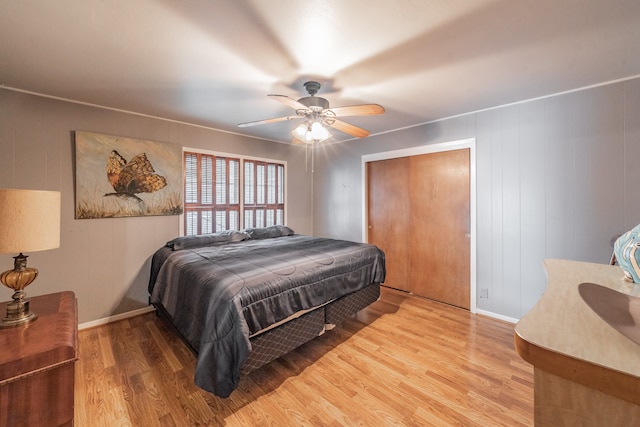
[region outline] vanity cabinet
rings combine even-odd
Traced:
[[[517,353],[534,367],[534,417],[536,426],[640,426],[640,346],[625,336],[605,321],[580,296],[579,288],[581,283],[593,283],[627,295],[635,294],[638,290],[637,285],[624,281],[622,270],[617,266],[562,260],[545,260],[548,280],[547,288],[541,299],[517,324],[515,330],[515,345]],[[627,318],[632,317],[627,313],[620,313]]]

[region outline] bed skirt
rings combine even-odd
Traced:
[[[379,299],[380,295],[380,283],[375,283],[360,290],[345,296],[267,331],[254,336],[250,339],[251,345],[251,352],[240,371],[242,375],[247,374],[254,370],[259,368],[291,351],[301,345],[324,333],[328,329],[354,314]],[[158,314],[171,324],[170,317],[161,304],[155,304]],[[193,352],[197,354],[195,350],[181,335],[174,326],[173,328]]]

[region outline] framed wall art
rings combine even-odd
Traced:
[[[75,131],[75,218],[79,219],[182,214],[183,206],[183,197],[182,148],[179,144],[166,143],[80,131]]]

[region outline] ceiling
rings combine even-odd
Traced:
[[[266,96],[277,93],[297,99],[306,95],[302,84],[309,79],[323,84],[319,92],[333,107],[374,102],[385,107],[385,115],[344,118],[348,122],[379,134],[461,114],[640,75],[640,1],[634,0],[237,0],[55,0],[0,0],[0,86],[198,125],[269,140],[291,143],[291,131],[298,123],[286,121],[239,129],[236,124],[294,114],[293,109]],[[354,138],[333,129],[333,143]]]

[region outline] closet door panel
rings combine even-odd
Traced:
[[[446,151],[410,157],[409,166],[411,217],[408,225],[412,241],[409,253],[409,275],[410,289],[414,294],[468,309],[470,305],[470,232],[469,228],[470,212],[469,163],[469,149]]]
[[[409,221],[410,205],[408,173],[409,158],[404,157],[367,163],[368,201],[368,242],[376,245],[384,251],[387,271],[385,285],[394,288],[409,291],[408,275],[410,244],[410,238],[407,227]]]

